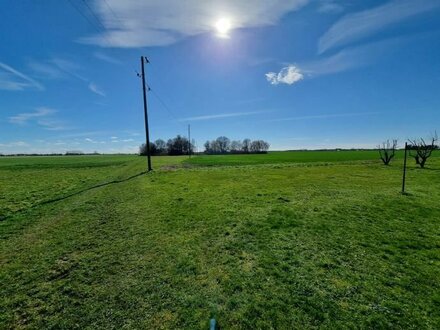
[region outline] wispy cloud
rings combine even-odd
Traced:
[[[22,113],[8,118],[10,123],[22,126],[31,123],[33,123],[47,130],[53,131],[57,131],[69,129],[64,122],[50,117],[59,111],[50,108],[44,107],[36,108],[34,112]]]
[[[29,146],[29,144],[23,141],[13,141],[15,142],[5,143],[0,143],[0,147],[8,148],[17,147],[25,147]]]
[[[50,63],[57,67],[58,69],[67,74],[85,82],[86,82],[90,79],[88,79],[79,73],[81,66],[75,62],[70,60],[69,60],[62,58],[56,57],[51,59],[50,58],[49,63]]]
[[[332,114],[310,115],[305,116],[301,116],[282,118],[267,120],[270,122],[274,122],[295,121],[308,120],[319,119],[340,118],[349,117],[368,116],[380,114],[380,112],[360,112],[356,113],[348,113]]]
[[[413,38],[403,37],[385,40],[356,47],[350,47],[342,50],[331,56],[322,56],[310,61],[301,63],[294,67],[295,71],[291,69],[290,73],[287,66],[277,74],[272,72],[266,75],[266,79],[273,84],[282,83],[280,82],[292,84],[301,80],[313,78],[320,76],[338,73],[358,68],[367,66],[375,62],[397,47],[401,46]],[[282,81],[287,79],[287,82]]]
[[[263,111],[255,111],[253,112],[244,112],[228,113],[209,115],[190,117],[179,119],[179,121],[196,121],[211,120],[228,118],[233,117],[247,116],[259,114],[264,113]]]
[[[100,52],[96,52],[92,54],[95,55],[93,56],[97,58],[108,63],[115,64],[122,64],[122,61],[119,60],[104,53]]]
[[[90,82],[88,86],[89,90],[98,95],[104,97],[106,96],[105,92],[98,86],[95,83],[91,82]]]
[[[53,58],[42,60],[38,60],[32,59],[28,61],[28,67],[37,75],[42,79],[64,79],[69,77],[73,77],[82,81],[88,82],[88,79],[79,73],[81,69],[80,65],[79,65],[73,61],[58,57],[53,57]]]
[[[33,60],[29,60],[27,64],[30,69],[34,72],[37,77],[44,79],[60,79],[65,77],[65,74],[56,66],[50,63],[37,61],[32,59]]]
[[[318,58],[317,60],[302,63],[301,67],[305,74],[309,76],[314,76],[330,74],[341,72],[371,64],[387,54],[393,49],[400,46],[409,40],[411,38],[394,38],[355,47],[350,47],[342,50],[331,56]]]
[[[228,17],[231,23],[232,28],[238,28],[273,25],[286,13],[297,10],[309,2],[309,0],[273,0],[259,1],[257,6],[254,1],[246,1],[226,0],[222,1],[208,0],[203,1],[195,0],[137,1],[106,0],[106,1],[94,1],[96,11],[107,30],[101,34],[83,37],[79,41],[85,43],[98,45],[104,47],[119,47],[124,48],[150,46],[161,46],[171,44],[183,38],[213,31],[216,23],[221,17]],[[111,7],[113,11],[109,11],[107,4]]]
[[[48,116],[49,115],[53,114],[57,111],[56,110],[44,107],[39,107],[41,108],[37,108],[34,112],[24,113],[19,114],[15,116],[9,117],[9,122],[14,124],[23,125],[34,119]]]
[[[344,6],[334,0],[321,0],[319,3],[318,8],[318,12],[323,13],[339,13],[343,11],[344,11]]]
[[[40,91],[44,90],[44,86],[35,80],[26,75],[10,66],[4,63],[0,62],[0,79],[0,90],[21,91],[27,89],[35,89]]]
[[[64,122],[62,121],[51,119],[42,119],[37,121],[37,124],[43,127],[44,129],[52,131],[60,131],[70,129],[70,128],[66,126]]]
[[[370,9],[352,14],[348,14],[335,23],[320,39],[318,45],[318,52],[323,53],[332,48],[342,46],[370,35],[387,27],[414,16],[435,9],[440,8],[440,1],[418,0],[394,0],[383,5]]]
[[[273,85],[277,85],[281,83],[291,85],[303,79],[304,77],[299,68],[293,65],[289,65],[289,66],[282,68],[279,73],[271,72],[265,74],[265,75],[268,82]]]
[[[85,138],[84,141],[89,143],[98,144],[106,144],[106,141],[100,141],[89,138]]]

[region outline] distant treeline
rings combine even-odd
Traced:
[[[15,156],[13,157],[22,156],[68,156],[87,155],[101,155],[101,153],[95,152],[91,153],[87,153],[80,151],[68,151],[64,153],[23,153],[5,154],[1,154],[0,152],[0,157],[5,156]]]
[[[189,153],[189,152],[194,153],[194,147],[193,143],[190,143],[188,139],[182,136],[178,135],[174,139],[169,139],[166,143],[163,139],[158,139],[154,142],[150,142],[150,151],[151,155],[185,155]],[[140,146],[139,154],[143,156],[147,155],[147,148],[145,143]]]
[[[267,153],[270,144],[265,141],[245,139],[243,141],[239,140],[231,140],[225,136],[221,136],[214,140],[208,141],[204,144],[205,149],[204,154],[225,154],[229,153],[238,154],[261,153]],[[164,140],[160,139],[150,143],[150,151],[151,155],[186,155],[190,153],[193,154],[195,149],[194,144],[190,142],[187,138],[180,135],[177,135],[176,137],[165,142]],[[146,144],[142,144],[139,150],[139,154],[144,156],[147,155],[147,151]]]
[[[210,141],[206,141],[204,145],[206,154],[224,154],[229,153],[238,154],[261,153],[266,153],[269,149],[269,143],[263,140],[255,140],[253,141],[249,139],[239,140],[231,140],[225,136],[221,136],[214,140]]]

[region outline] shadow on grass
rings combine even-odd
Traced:
[[[99,184],[83,189],[70,194],[48,200],[33,204],[33,205],[25,209],[22,209],[5,216],[0,216],[0,221],[4,221],[10,218],[19,213],[25,212],[36,207],[45,205],[60,201],[79,195],[88,191],[110,185],[115,184],[126,182],[147,173],[148,172],[144,171],[137,174],[131,176],[127,178],[119,180],[115,180]]]

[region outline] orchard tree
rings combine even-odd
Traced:
[[[378,147],[380,157],[384,165],[389,165],[389,164],[394,157],[397,146],[397,140],[393,139],[391,143],[390,140],[388,140],[384,142],[380,145]]]
[[[423,138],[411,140],[409,140],[410,144],[409,148],[410,152],[410,156],[414,158],[417,164],[422,168],[424,168],[427,160],[432,154],[433,151],[439,148],[437,144],[438,140],[438,136],[436,132],[430,139],[427,143]]]

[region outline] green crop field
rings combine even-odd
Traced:
[[[377,161],[378,157],[378,151],[340,151],[294,151],[288,152],[282,151],[276,152],[272,152],[265,154],[247,154],[225,155],[205,155],[194,157],[187,162],[193,165],[214,166],[239,165],[274,164],[281,163],[301,163],[320,162],[324,163],[333,162],[347,162],[363,160],[373,160]],[[403,158],[403,151],[398,151],[396,154],[396,159]]]
[[[401,195],[402,159],[400,153],[391,166],[382,166],[375,152],[363,151],[329,152],[277,152],[261,155],[196,156],[189,159],[185,157],[153,157],[154,172],[145,173],[145,159],[137,156],[0,157],[0,328],[61,328],[118,329],[122,328],[207,329],[211,318],[215,318],[222,329],[362,328],[440,329],[440,152],[429,159],[426,169],[418,169],[410,158],[407,176],[407,195]]]

